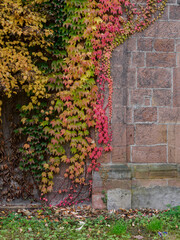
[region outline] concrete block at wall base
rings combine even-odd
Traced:
[[[180,188],[176,187],[166,186],[167,187],[161,186],[156,186],[152,188],[148,188],[142,187],[136,188],[132,190],[132,207],[133,209],[138,208],[149,208],[163,210],[168,208],[168,205],[171,205],[172,207],[180,205]]]
[[[131,208],[131,190],[128,190],[119,188],[115,188],[107,191],[107,209],[110,210],[116,210],[120,208],[128,209]]]

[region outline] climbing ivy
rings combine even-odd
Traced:
[[[70,205],[80,201],[78,190],[85,186],[91,187],[92,181],[87,181],[92,171],[98,171],[100,165],[97,160],[106,151],[112,151],[111,142],[112,136],[111,129],[113,80],[110,75],[110,60],[113,49],[135,33],[142,31],[160,17],[164,9],[166,1],[162,0],[147,0],[145,5],[133,3],[129,0],[54,0],[51,1],[31,1],[32,11],[38,10],[35,15],[38,19],[37,25],[41,28],[41,39],[34,34],[28,36],[37,40],[25,49],[22,49],[22,56],[27,55],[28,63],[33,64],[35,81],[32,82],[24,77],[31,73],[30,68],[26,74],[21,71],[20,83],[30,98],[29,104],[21,107],[21,121],[23,125],[17,132],[21,132],[27,136],[27,141],[21,150],[23,158],[20,165],[23,170],[30,170],[39,184],[39,188],[44,196],[53,189],[53,175],[59,173],[62,164],[67,166],[64,175],[71,183],[69,187],[70,193],[58,205]],[[6,87],[4,91],[11,97],[12,89],[16,88],[17,80],[10,79],[3,75],[1,85]],[[105,87],[108,86],[109,91],[108,104],[104,106]],[[62,187],[57,193],[68,192],[68,189]],[[25,0],[23,8],[29,8]],[[39,42],[41,51],[36,52]],[[110,116],[105,115],[108,107]],[[24,42],[19,40],[18,47]],[[22,7],[19,0],[18,7]]]

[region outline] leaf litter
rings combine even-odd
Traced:
[[[40,206],[37,208],[32,207],[26,208],[18,208],[18,206],[9,208],[4,206],[4,208],[0,207],[0,222],[4,217],[8,217],[9,214],[14,213],[23,217],[27,219],[35,218],[44,221],[47,227],[48,227],[47,221],[54,222],[61,224],[63,222],[64,225],[59,225],[59,229],[63,231],[64,228],[67,228],[65,226],[70,224],[69,219],[70,219],[74,222],[75,226],[74,230],[77,232],[86,231],[87,225],[85,225],[89,220],[93,222],[99,220],[98,224],[106,226],[106,230],[111,228],[111,225],[114,223],[122,220],[131,222],[130,229],[131,235],[131,239],[154,239],[146,237],[147,232],[139,226],[136,220],[142,218],[150,219],[154,217],[157,217],[161,214],[169,210],[160,211],[156,209],[133,209],[125,210],[127,209],[109,210],[100,210],[92,208],[90,205],[85,205],[83,206],[74,206],[63,208],[65,207],[50,207]],[[158,239],[166,237],[166,239],[170,239],[166,236],[169,234],[161,234],[157,230]],[[88,229],[89,233],[88,232],[87,239],[88,239],[90,235],[93,231],[93,227],[89,225]],[[100,231],[98,229],[97,234],[100,234]],[[29,228],[27,232],[31,232]],[[22,232],[22,229],[19,230]]]

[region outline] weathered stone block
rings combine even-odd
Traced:
[[[169,16],[170,20],[180,20],[180,6],[170,6],[169,12]]]
[[[176,54],[176,59],[177,67],[180,67],[180,53],[178,51]]]
[[[139,179],[167,179],[171,178],[172,179],[177,178],[178,174],[177,164],[157,164],[151,163],[153,164],[148,163],[150,164],[129,164],[130,169],[131,167],[132,174],[132,178]]]
[[[133,122],[133,118],[132,117],[133,113],[133,109],[129,107],[127,107],[126,112],[126,121],[124,121],[128,124],[134,123]]]
[[[151,188],[157,186],[167,186],[167,180],[165,179],[133,179],[132,182],[132,186],[133,188],[140,187]]]
[[[180,43],[177,43],[176,48],[176,52],[180,52]]]
[[[148,205],[148,208],[159,209],[166,209],[168,208],[167,205],[176,206],[180,204],[180,200],[179,202],[180,196],[180,188],[172,187],[165,186],[167,187],[161,186],[158,186],[150,188],[140,187],[134,187],[132,193],[132,208],[147,208]]]
[[[152,47],[153,39],[151,38],[140,38],[139,40],[138,38],[137,45],[138,50],[143,51],[152,51]]]
[[[132,53],[132,66],[135,67],[144,67],[145,63],[144,53],[142,52],[138,52],[136,53]]]
[[[112,102],[120,105],[125,106],[127,105],[127,88],[123,88],[119,89],[115,88],[113,89]]]
[[[151,106],[151,97],[146,97],[145,95],[144,100],[144,106]]]
[[[116,209],[123,208],[127,209],[131,208],[131,192],[132,191],[119,188],[115,188],[117,189],[112,189],[107,191],[107,209],[110,210],[114,210],[112,209],[118,210]]]
[[[113,165],[109,166],[108,173],[108,179],[130,179],[131,177],[131,171],[127,165],[123,164],[119,164],[117,165]]]
[[[137,72],[137,84],[138,88],[170,88],[171,86],[171,71],[168,69],[149,68],[147,68],[139,68]]]
[[[171,89],[154,89],[153,92],[152,105],[155,106],[170,106],[171,104],[171,99],[172,95],[171,97],[172,94]]]
[[[126,87],[127,83],[128,75],[128,69],[131,68],[131,53],[126,52],[128,51],[123,51],[123,58],[122,56],[120,57],[116,55],[113,54],[111,60],[111,75],[113,79],[114,85],[114,87],[118,88],[125,87]],[[116,64],[113,63],[115,62]]]
[[[114,103],[113,106],[113,111],[112,122],[115,123],[126,123],[126,107],[123,107],[122,104],[118,104]]]
[[[123,44],[126,45],[127,50],[130,51],[136,51],[136,38],[130,38]]]
[[[133,106],[140,106],[144,105],[145,99],[147,97],[151,97],[152,93],[153,92],[149,89],[132,89],[130,92],[130,104]]]
[[[114,123],[112,124],[112,128],[113,134],[112,143],[114,147],[121,146],[126,146],[126,125],[121,123],[120,123],[116,122],[118,123]]]
[[[127,163],[131,162],[131,147],[129,146],[127,146],[126,149],[127,150],[126,155],[127,159]]]
[[[154,44],[154,48],[156,51],[165,52],[173,52],[174,50],[175,45],[174,40],[175,39],[155,39]]]
[[[126,125],[126,145],[133,145],[134,143],[134,125]]]
[[[168,128],[168,159],[170,163],[180,163],[180,125],[169,125]]]
[[[173,106],[176,107],[180,107],[180,66],[179,68],[175,68],[173,71]]]
[[[158,144],[167,143],[167,126],[165,125],[146,124],[145,124],[137,124],[136,127],[136,145],[153,145]]]
[[[133,146],[132,149],[132,162],[151,163],[156,163],[167,162],[166,151],[167,153],[166,146],[143,146],[137,147],[139,146]]]
[[[176,54],[174,53],[147,53],[146,58],[146,65],[149,67],[176,67]]]
[[[169,179],[168,182],[168,186],[180,188],[180,178],[176,178],[178,179]]]
[[[113,147],[112,156],[112,163],[125,163],[127,162],[127,158],[126,153],[127,155],[126,146],[123,147]]]
[[[92,207],[96,209],[106,209],[106,206],[102,199],[104,196],[103,194],[93,194],[92,197]]]
[[[178,107],[176,107],[172,108],[169,107],[165,108],[159,108],[159,122],[162,123],[172,123],[177,124],[175,123],[180,123],[180,108]]]
[[[161,22],[156,22],[153,24],[140,35],[140,37],[148,37],[163,38],[167,38],[171,39],[178,38],[180,37],[180,22],[178,21],[159,21]]]
[[[174,170],[169,170],[165,172],[166,171],[160,170],[158,171],[150,171],[149,174],[149,178],[156,179],[156,178],[158,179],[163,178],[161,179],[170,178],[176,178],[177,176],[177,172],[176,170],[172,171]]]
[[[127,72],[126,79],[127,77],[126,83],[126,87],[135,87],[136,83],[136,68],[135,67],[133,68],[134,67],[129,67]]]
[[[134,122],[156,122],[157,120],[157,108],[155,107],[144,107],[136,109],[134,111]]]
[[[111,189],[119,188],[127,190],[131,190],[131,180],[127,179],[121,179],[123,180],[116,179],[118,180],[114,179],[108,179],[105,185],[106,189],[110,190]]]
[[[93,179],[93,183],[92,187],[95,188],[99,188],[103,187],[103,181],[101,176],[99,172],[95,171],[93,173],[93,177],[92,175]]]

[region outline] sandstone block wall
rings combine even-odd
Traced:
[[[156,22],[143,32],[135,35],[114,50],[111,61],[111,75],[114,81],[113,94],[113,113],[112,122],[113,138],[112,143],[113,147],[113,151],[103,156],[100,160],[102,167],[99,173],[94,173],[93,177],[94,181],[93,190],[93,206],[103,208],[107,205],[109,209],[123,207],[127,208],[136,207],[142,207],[165,208],[167,204],[176,205],[180,205],[180,96],[180,0],[169,0],[162,18]]]

